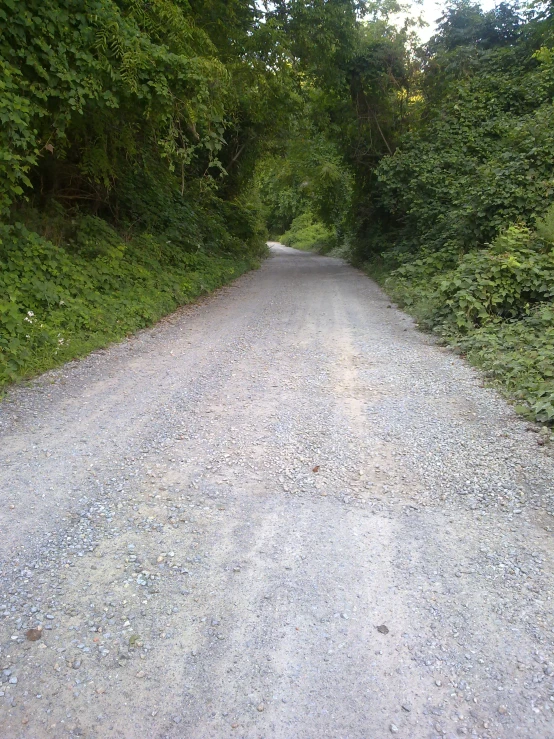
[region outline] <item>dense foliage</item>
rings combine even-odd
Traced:
[[[357,244],[357,258],[380,262],[390,274],[388,285],[402,303],[417,313],[422,323],[469,355],[520,400],[520,412],[554,424],[554,188],[554,68],[552,23],[549,11],[535,16],[504,4],[487,13],[465,0],[452,6],[443,17],[439,32],[425,48],[416,117],[392,156],[382,159],[376,170],[377,183],[373,195],[375,218]]]
[[[280,242],[295,249],[310,251],[315,250],[321,253],[327,253],[337,246],[336,234],[316,219],[313,216],[309,211],[306,211],[293,220],[289,229],[279,237]]]
[[[545,422],[554,423],[554,348],[552,307],[554,299],[554,17],[551,6],[501,4],[487,13],[471,0],[451,0],[433,38],[420,47],[411,20],[400,29],[391,19],[404,9],[396,0],[147,0],[0,0],[0,383],[72,355],[67,346],[94,345],[149,322],[189,297],[238,273],[262,254],[265,232],[297,248],[339,252],[371,271],[422,324],[480,364],[518,399],[520,410]]]
[[[327,71],[348,54],[359,3],[349,0],[285,1],[263,4],[250,0],[0,0],[0,347],[0,383],[31,373],[147,323],[194,295],[236,275],[264,253],[265,226],[252,178],[257,161],[286,131],[302,103],[302,85],[318,74],[317,59],[328,58]]]
[[[303,113],[306,118],[284,150],[285,166],[265,168],[259,175],[262,197],[269,211],[268,224],[289,243],[299,239],[303,247],[327,251],[331,242],[341,243],[355,264],[364,265],[427,328],[468,355],[519,400],[518,410],[542,421],[554,423],[554,133],[554,25],[550,6],[523,8],[502,3],[487,13],[471,0],[454,0],[445,10],[435,36],[423,47],[418,47],[408,27],[401,30],[392,27],[387,16],[393,6],[374,5],[374,19],[358,26],[350,56],[340,61],[342,80],[331,87],[312,84]],[[332,166],[334,191],[317,174],[324,166]],[[326,188],[335,205],[318,207]],[[332,241],[321,239],[323,231],[332,231]]]

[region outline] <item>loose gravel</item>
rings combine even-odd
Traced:
[[[462,736],[486,739],[554,739],[554,638],[553,587],[554,465],[552,448],[536,427],[524,422],[464,361],[416,330],[411,319],[394,308],[375,284],[341,261],[272,245],[273,255],[260,270],[124,342],[10,391],[0,407],[0,737],[212,739],[242,738],[311,739],[451,739]]]

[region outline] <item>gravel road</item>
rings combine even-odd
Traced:
[[[554,485],[554,455],[535,428],[517,418],[511,408],[461,359],[417,331],[412,320],[395,308],[373,282],[341,261],[272,245],[273,256],[258,271],[128,340],[11,391],[0,406],[0,738],[253,739],[451,739],[462,736],[496,739],[552,739],[554,735]]]

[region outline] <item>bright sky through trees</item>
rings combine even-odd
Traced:
[[[427,41],[436,31],[437,21],[443,13],[447,3],[436,0],[424,0],[421,5],[412,2],[412,15],[416,18],[419,14],[428,25],[418,30],[418,34],[422,42]],[[483,10],[489,10],[494,8],[497,3],[492,0],[483,0],[480,4]],[[403,22],[405,15],[401,14],[399,17],[399,25]]]

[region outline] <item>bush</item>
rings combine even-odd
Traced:
[[[529,417],[545,423],[554,424],[554,208],[550,208],[533,230],[519,224],[510,226],[498,235],[488,247],[463,254],[452,245],[438,252],[422,253],[417,257],[404,257],[407,261],[396,269],[384,268],[382,259],[376,266],[369,265],[369,271],[383,282],[386,289],[417,318],[423,327],[433,331],[467,355],[471,361],[480,366],[518,403],[518,411]]]
[[[313,251],[317,251],[321,253],[326,253],[332,249],[337,245],[337,241],[336,237],[332,231],[319,222],[315,221],[311,213],[307,212],[294,219],[289,230],[279,237],[279,241],[286,245],[300,250]]]
[[[528,315],[519,320],[492,320],[481,328],[460,338],[457,344],[468,356],[471,361],[484,369],[491,378],[500,383],[516,401],[516,410],[526,417],[554,425],[554,307],[549,303],[535,306]]]
[[[497,237],[487,249],[474,251],[464,255],[455,269],[443,275],[439,282],[434,323],[443,320],[448,324],[455,324],[460,330],[467,331],[484,324],[492,318],[514,319],[526,315],[535,304],[554,298],[554,252],[549,244],[543,251],[539,240],[526,227],[512,226]]]

